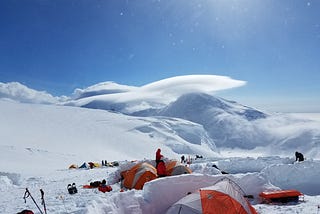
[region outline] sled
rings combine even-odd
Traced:
[[[303,196],[304,195],[300,192],[296,190],[292,189],[293,190],[282,190],[267,192],[261,192],[259,195],[265,203],[283,203],[294,202],[298,202],[299,200],[299,196]]]

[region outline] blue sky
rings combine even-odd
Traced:
[[[165,1],[143,0],[56,0],[29,0],[25,1],[1,0],[0,8],[0,82],[17,81],[37,90],[44,90],[54,95],[70,95],[75,88],[84,88],[97,83],[107,81],[114,81],[121,84],[139,86],[173,76],[193,74],[209,74],[229,76],[235,79],[247,81],[245,86],[220,93],[219,96],[232,99],[246,105],[272,111],[320,112],[320,56],[320,1],[288,0],[279,1],[275,0],[211,0],[205,1],[185,0]]]

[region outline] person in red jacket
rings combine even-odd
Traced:
[[[167,175],[165,163],[163,160],[160,160],[158,164],[156,169],[157,169],[158,178],[159,177],[165,177]]]
[[[163,155],[161,154],[161,150],[159,147],[156,152],[156,169],[161,159],[162,157],[163,159]]]

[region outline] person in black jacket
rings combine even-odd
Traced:
[[[300,162],[303,161],[304,161],[304,157],[303,154],[296,151],[295,153],[296,161]]]

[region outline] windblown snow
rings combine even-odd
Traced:
[[[226,176],[238,183],[245,193],[255,197],[250,201],[259,213],[318,213],[320,208],[320,181],[317,177],[320,173],[319,149],[320,141],[320,124],[319,115],[276,114],[268,113],[215,96],[217,91],[242,86],[245,82],[227,77],[206,75],[195,75],[171,78],[139,87],[120,85],[113,82],[105,82],[83,89],[78,89],[69,97],[55,97],[45,92],[39,92],[17,83],[0,83],[0,152],[0,188],[2,195],[0,202],[0,213],[16,213],[25,209],[31,209],[36,213],[40,213],[30,198],[22,200],[26,187],[41,207],[39,189],[44,189],[47,213],[165,213],[170,206],[188,193],[207,186]],[[161,148],[165,158],[179,160],[181,155],[194,158],[196,154],[204,157],[194,160],[190,166],[193,174],[159,178],[145,184],[143,190],[131,190],[120,192],[120,172],[141,161],[153,162],[157,148]],[[305,194],[304,202],[281,205],[262,205],[258,195],[262,190],[296,189]],[[84,162],[101,162],[101,160],[120,162],[118,167],[103,167],[91,169],[67,169],[72,164],[80,165]],[[104,178],[113,189],[110,193],[102,193],[95,189],[82,189],[82,185]],[[74,195],[69,195],[66,188],[69,183],[76,183],[79,192]],[[300,151],[307,157],[305,162],[295,162],[294,151]],[[213,165],[230,174],[221,174]]]

